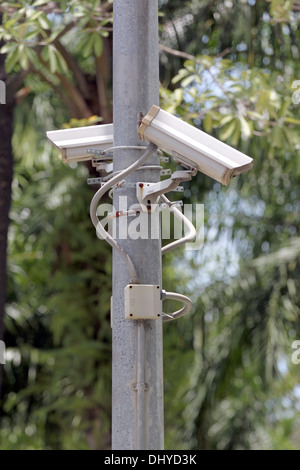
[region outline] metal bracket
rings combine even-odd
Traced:
[[[95,177],[93,178],[88,178],[87,180],[87,184],[90,185],[94,185],[98,184],[99,185],[104,184],[103,179],[103,177]],[[136,187],[136,183],[123,183],[125,184],[120,184],[116,185],[113,189],[114,190],[118,187],[130,187],[128,188]],[[172,191],[177,192],[183,192],[184,190],[185,189],[181,186],[177,186],[179,187],[173,189]],[[170,174],[171,174],[171,170],[161,170],[161,175]],[[109,165],[113,165],[111,164],[104,164],[102,165],[106,165],[108,168],[109,166],[108,170],[110,170]],[[162,173],[166,171],[169,173]],[[145,169],[142,166],[141,169]],[[105,169],[102,170],[105,171]],[[113,190],[109,191],[112,192],[112,191]]]
[[[169,169],[162,169],[160,173],[162,175],[160,176],[171,175],[171,170]]]
[[[157,183],[148,183],[140,182],[136,183],[137,198],[143,210],[148,212],[152,211],[152,204],[154,210],[156,209],[160,195],[177,189],[179,185],[182,181],[187,181],[191,180],[192,176],[192,171],[177,171],[172,174],[172,177]]]
[[[141,213],[141,209],[140,205],[136,204],[137,205],[133,205],[130,209],[120,211],[112,212],[107,214],[107,218],[110,219],[119,218],[123,216],[135,216]]]
[[[96,171],[101,171],[107,174],[111,173],[113,170],[113,163],[100,162],[96,162],[95,165],[93,161],[92,162],[92,166],[96,167]]]
[[[87,153],[90,154],[98,156],[101,156],[101,160],[111,160],[111,157],[108,156],[104,150],[102,150],[91,148],[87,148]]]
[[[146,391],[148,391],[150,389],[150,385],[148,383],[140,382],[138,383],[132,383],[131,386],[132,390],[135,391],[141,390]]]
[[[182,207],[183,205],[183,201],[181,200],[177,201],[176,201],[169,203],[171,204],[164,203],[160,203],[159,206],[159,210],[167,209],[172,206],[178,207]]]
[[[121,211],[112,212],[107,214],[107,218],[110,219],[119,218],[125,216],[135,216],[139,215],[142,210],[143,212],[143,209],[140,204],[135,204],[130,207],[130,209],[126,209]],[[152,207],[153,211],[157,209],[161,211],[162,210],[167,209],[172,206],[173,207],[181,207],[183,206],[183,202],[184,201],[180,200],[178,201],[174,201],[168,204],[166,203],[159,203],[156,207],[156,205]]]
[[[106,152],[98,149],[88,148],[87,151],[88,154],[94,155],[94,158],[92,158],[92,167],[96,167],[97,171],[100,171],[104,169],[107,173],[113,171],[112,160],[112,155],[104,153]],[[110,165],[109,170],[106,171],[106,169],[105,164],[106,166]]]
[[[97,184],[101,185],[102,183],[102,179],[104,179],[100,177],[97,177],[93,178],[88,178],[87,180],[87,184],[89,185],[93,185]]]

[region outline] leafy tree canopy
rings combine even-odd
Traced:
[[[299,3],[255,0],[233,2],[228,0],[160,0],[161,103],[164,108],[254,157],[254,168],[224,188],[200,173],[185,190],[185,201],[205,203],[205,244],[200,251],[169,257],[165,269],[165,288],[184,274],[183,292],[191,291],[195,305],[193,315],[165,327],[166,442],[168,448],[219,449],[297,448],[299,413],[299,366],[291,362],[292,342],[300,337],[299,326],[299,165]],[[8,88],[17,89],[13,144],[16,163],[9,240],[9,284],[6,323],[7,363],[5,367],[4,416],[0,433],[2,448],[109,448],[110,406],[110,332],[109,327],[110,253],[106,245],[95,241],[87,213],[91,193],[84,182],[93,169],[76,166],[68,169],[54,159],[44,138],[46,129],[111,121],[111,1],[3,2],[0,7],[3,22],[0,30],[8,75]]]

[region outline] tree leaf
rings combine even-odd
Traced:
[[[38,17],[38,21],[41,27],[45,30],[49,30],[50,28],[50,23],[48,19],[47,19],[45,15],[41,15]]]
[[[50,70],[53,74],[57,71],[58,65],[58,64],[55,47],[51,45],[49,46],[48,47],[48,55],[49,55],[48,59],[49,59]]]
[[[237,118],[235,121],[236,124],[235,129],[231,137],[231,142],[234,147],[237,147],[241,137],[241,124],[239,120]]]
[[[93,48],[96,56],[99,57],[101,56],[103,49],[103,41],[101,37],[98,33],[93,33],[94,37],[94,43]]]
[[[6,58],[5,65],[7,73],[11,73],[14,67],[18,61],[19,59],[19,49],[15,46],[13,50]]]
[[[222,141],[227,141],[232,135],[235,129],[236,125],[236,124],[233,118],[231,121],[224,125],[220,131],[220,137]]]
[[[239,117],[239,118],[241,125],[241,130],[242,138],[247,139],[251,136],[251,130],[249,125],[245,118],[242,116]]]
[[[88,34],[85,38],[85,42],[82,46],[81,52],[83,57],[86,58],[91,54],[93,47],[94,39],[92,34]]]
[[[212,129],[213,123],[212,116],[210,112],[207,112],[204,119],[203,120],[203,124],[204,130],[208,133],[210,133]]]

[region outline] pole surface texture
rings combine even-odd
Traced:
[[[125,320],[124,303],[124,287],[130,283],[127,267],[114,249],[113,258],[113,290],[112,313],[113,358],[112,381],[112,448],[116,450],[129,450],[140,449],[159,450],[163,449],[163,380],[162,326],[161,319],[143,321]],[[128,146],[145,145],[137,137],[137,125],[140,113],[146,114],[153,104],[159,104],[158,25],[158,0],[114,0],[113,88],[114,146]],[[161,241],[159,231],[159,216],[151,217],[147,212],[134,217],[120,217],[117,221],[116,240],[130,256],[135,266],[141,283],[161,285]],[[157,167],[160,163],[155,152],[145,164],[156,168],[141,169],[126,178],[126,183],[145,182],[159,182],[160,172]],[[128,209],[131,205],[137,203],[136,190],[132,185],[126,185],[115,190],[113,200],[114,210]],[[132,164],[142,155],[142,151],[128,149],[114,151],[114,171],[122,170]],[[149,233],[152,229],[152,238],[143,234],[138,238],[136,234],[139,230],[138,221],[147,225]],[[127,227],[135,227],[133,237]],[[145,382],[145,389],[141,380]]]

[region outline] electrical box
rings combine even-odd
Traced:
[[[142,319],[153,320],[157,319],[161,317],[162,311],[161,291],[159,285],[131,284],[126,286],[124,290],[125,300],[125,318],[128,319],[138,320]]]

